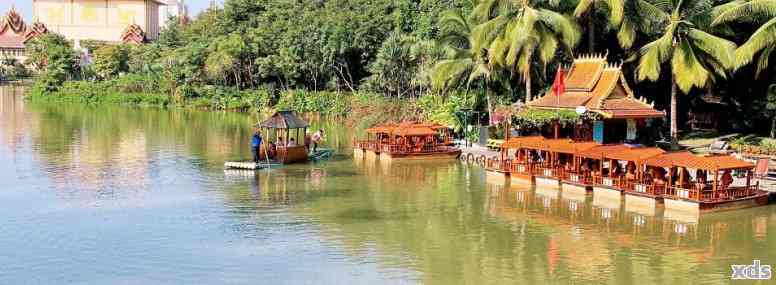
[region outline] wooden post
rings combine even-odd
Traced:
[[[712,189],[714,193],[716,193],[718,186],[717,187],[718,182],[718,178],[719,172],[717,168],[714,173],[713,185]]]
[[[747,174],[746,187],[747,191],[750,187],[752,175],[752,169],[748,169],[750,170],[747,170]]]
[[[682,169],[679,173],[679,182],[680,186],[684,185],[685,181],[684,173],[686,169],[686,167],[682,167]]]
[[[554,138],[557,139],[559,138],[559,127],[560,125],[558,121],[557,120],[554,124]]]
[[[673,187],[673,167],[669,167],[668,170],[668,177],[669,175],[668,185],[669,187]]]

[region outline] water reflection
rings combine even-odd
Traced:
[[[0,252],[12,254],[13,260],[0,254],[0,264],[15,264],[12,269],[0,269],[0,283],[20,283],[24,276],[41,276],[43,283],[74,279],[86,283],[158,283],[161,279],[176,283],[264,282],[379,283],[506,283],[511,284],[576,283],[640,284],[647,283],[725,283],[731,264],[748,264],[753,259],[776,263],[776,211],[773,206],[701,216],[689,216],[666,210],[647,210],[619,201],[554,189],[488,183],[481,168],[456,162],[391,162],[343,157],[356,133],[336,121],[312,118],[314,128],[326,128],[327,142],[341,154],[329,162],[294,165],[258,171],[224,171],[222,161],[249,157],[248,138],[255,118],[241,114],[117,107],[65,106],[28,103],[0,88],[0,144],[2,178],[13,186],[0,191],[0,215],[10,222],[0,224]],[[44,265],[63,260],[68,266],[60,271]],[[105,207],[106,202],[130,207]],[[62,203],[78,206],[63,210]]]

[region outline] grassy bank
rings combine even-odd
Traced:
[[[245,90],[219,86],[180,87],[166,86],[139,76],[129,75],[114,79],[101,81],[67,81],[53,88],[42,79],[37,79],[28,93],[28,99],[32,101],[60,103],[107,104],[135,106],[150,106],[166,108],[188,108],[213,111],[229,111],[259,113],[264,114],[279,110],[293,110],[299,112],[345,117],[351,126],[365,127],[384,122],[411,119],[431,120],[447,124],[454,124],[453,112],[457,107],[453,100],[432,96],[425,96],[420,99],[400,99],[387,97],[377,93],[359,92],[342,92],[295,90],[272,90],[265,88]]]

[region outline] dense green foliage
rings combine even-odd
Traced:
[[[366,0],[286,1],[226,0],[223,7],[206,10],[186,25],[173,21],[156,42],[138,46],[106,46],[92,43],[93,65],[81,67],[68,42],[55,34],[37,39],[30,45],[30,63],[42,72],[32,92],[40,97],[55,94],[77,94],[78,88],[84,88],[84,94],[97,94],[166,96],[165,104],[190,105],[212,109],[260,110],[267,107],[341,114],[364,109],[359,99],[367,98],[379,106],[406,105],[391,110],[454,125],[454,111],[463,106],[492,112],[500,103],[508,105],[542,95],[549,87],[557,68],[585,51],[606,54],[610,62],[623,62],[623,70],[635,93],[654,101],[659,109],[670,110],[673,134],[682,127],[689,110],[704,111],[698,95],[710,93],[721,97],[733,129],[766,133],[763,123],[770,124],[776,113],[769,111],[767,90],[775,74],[767,65],[774,46],[773,28],[776,22],[776,0],[590,0],[568,1],[539,0],[519,1],[493,0]],[[140,90],[128,92],[114,85],[123,80],[143,82]],[[66,80],[93,80],[88,83],[71,83]]]

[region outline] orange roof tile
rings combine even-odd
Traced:
[[[533,145],[537,143],[546,140],[541,136],[527,136],[523,137],[516,137],[510,138],[501,145],[501,149],[515,149],[522,148],[526,145]]]
[[[691,169],[712,170],[741,169],[754,168],[753,164],[728,155],[710,156],[701,156],[695,155],[687,151],[665,153],[648,159],[644,161],[645,165],[660,167],[674,167],[674,166],[690,168]]]
[[[593,89],[606,65],[606,62],[604,58],[590,58],[588,59],[584,59],[576,60],[570,69],[567,77],[565,80],[565,89],[572,91],[589,91]]]
[[[610,159],[630,161],[637,162],[665,153],[662,149],[654,147],[635,147],[631,148],[627,148],[622,150],[609,153],[605,154],[604,157]]]
[[[394,129],[395,130],[391,133],[393,134],[401,136],[428,136],[437,135],[438,133],[437,131],[431,128],[427,127],[414,127],[402,128],[401,127]]]
[[[607,154],[616,152],[624,150],[630,147],[623,144],[610,144],[608,145],[598,145],[589,149],[577,152],[576,155],[582,157],[597,159],[601,159]]]
[[[535,140],[527,142],[522,145],[522,148],[531,149],[561,153],[574,153],[590,149],[598,145],[597,143],[593,142],[575,142],[570,139],[545,139],[541,140]]]

